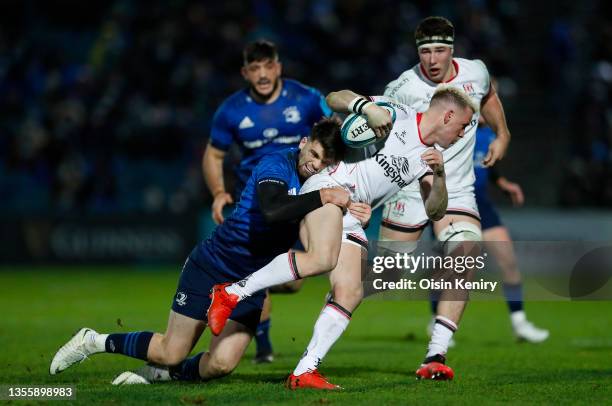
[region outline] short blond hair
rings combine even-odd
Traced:
[[[463,108],[468,107],[475,113],[479,112],[479,107],[466,92],[448,84],[439,84],[436,88],[431,100],[430,105],[434,106],[441,102],[449,102]]]

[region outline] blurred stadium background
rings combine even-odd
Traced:
[[[445,0],[400,2],[388,0],[135,1],[3,0],[0,4],[0,284],[5,290],[0,301],[9,314],[0,330],[2,382],[74,382],[75,375],[63,375],[59,380],[46,377],[47,359],[72,330],[95,319],[102,330],[126,326],[162,329],[179,268],[193,245],[211,232],[210,199],[199,166],[215,109],[223,99],[244,85],[239,73],[242,47],[249,41],[265,36],[278,44],[285,75],[327,92],[348,87],[364,94],[381,94],[387,82],[418,61],[412,35],[416,22],[428,15],[444,15],[456,26],[456,55],[483,59],[497,79],[513,137],[508,155],[500,166],[503,174],[524,186],[527,208],[512,209],[503,195],[494,196],[516,240],[612,240],[612,8],[604,1]],[[611,377],[609,366],[609,319],[595,302],[568,307],[552,302],[532,309],[534,315],[552,329],[554,339],[546,351],[525,348],[509,352],[509,333],[496,348],[499,332],[508,330],[501,303],[482,306],[468,312],[456,363],[470,383],[463,390],[508,401],[565,402],[570,391],[578,401],[596,393],[604,399],[599,379]],[[353,376],[352,386],[380,392],[355,352],[374,366],[379,378],[400,386],[407,371],[420,360],[425,338],[418,336],[409,359],[379,357],[375,350],[384,346],[399,355],[407,347],[397,329],[372,336],[371,321],[421,333],[428,318],[424,304],[416,303],[414,317],[381,318],[376,306],[393,305],[370,303],[337,354],[330,357],[333,374]],[[281,363],[264,373],[248,365],[209,396],[217,400],[235,393],[231,382],[259,381],[270,396],[279,396],[277,385],[307,341],[325,283],[321,280],[306,285],[302,298],[311,312],[301,320],[279,311],[275,331]],[[96,390],[82,392],[85,399],[108,401],[111,374],[136,363],[109,357],[109,361],[85,365],[85,381],[99,384]],[[509,370],[498,380],[515,384],[515,391],[506,392],[480,371],[501,357]],[[447,391],[411,392],[415,400],[446,399]],[[304,310],[301,303],[283,296],[277,309]],[[483,332],[478,321],[488,317],[491,305],[499,316]],[[185,399],[179,386],[176,402],[203,403],[199,395]],[[168,389],[154,388],[150,398],[142,398],[158,401]],[[226,175],[238,158],[234,152],[226,163]],[[485,351],[473,356],[485,336]],[[14,357],[25,345],[34,351]],[[391,379],[383,372],[391,367],[396,375]],[[284,401],[295,400],[292,394],[282,393]],[[541,365],[555,365],[543,375]],[[315,403],[328,403],[323,399],[309,395]],[[358,396],[353,401],[380,401]],[[548,390],[530,383],[548,383]],[[368,230],[376,237],[376,225]]]
[[[47,2],[27,1],[0,2],[0,214],[3,219],[1,256],[12,261],[94,259],[131,258],[150,259],[181,259],[194,241],[210,232],[209,197],[201,175],[200,160],[208,135],[212,113],[224,98],[244,85],[239,73],[242,46],[248,41],[262,36],[278,42],[285,74],[326,92],[347,87],[366,94],[381,94],[385,84],[417,61],[412,35],[416,22],[430,14],[445,15],[455,23],[457,35],[456,55],[483,59],[497,78],[513,138],[509,154],[500,166],[504,174],[524,185],[528,209],[507,211],[507,221],[520,238],[572,238],[531,221],[540,217],[572,224],[568,229],[595,237],[612,235],[609,210],[612,205],[611,139],[612,39],[610,8],[598,1],[525,2],[516,0],[411,2],[318,0],[314,1],[119,1],[86,3],[69,0]],[[87,238],[106,240],[108,252],[90,252],[77,241]],[[502,205],[508,204],[501,195],[495,198]]]

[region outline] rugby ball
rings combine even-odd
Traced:
[[[373,144],[378,141],[374,132],[368,125],[366,116],[352,112],[344,121],[341,127],[341,136],[343,141],[348,147],[359,148]],[[376,104],[388,110],[394,123],[396,119],[396,111],[389,103],[383,102],[376,102]]]

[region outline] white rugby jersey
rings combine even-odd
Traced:
[[[350,191],[352,200],[370,204],[373,209],[379,206],[403,188],[430,172],[428,165],[420,158],[421,154],[430,147],[422,142],[418,124],[422,115],[406,105],[395,103],[389,103],[396,109],[396,120],[389,135],[385,140],[383,146],[369,158],[352,163],[341,162],[337,165],[329,166],[319,173],[310,177],[303,186],[299,193],[305,193],[325,187],[340,186]]]
[[[473,167],[473,157],[475,142],[475,137],[479,115],[479,111],[473,115],[470,124],[466,127],[464,136],[450,147],[443,151],[445,166],[447,187],[449,194],[462,191],[473,191],[473,186],[475,179]],[[438,84],[428,79],[419,63],[412,68],[402,73],[398,78],[387,85],[384,94],[389,97],[409,106],[419,112],[427,110],[432,96]],[[490,78],[486,67],[482,61],[459,58],[452,58],[457,74],[445,83],[465,91],[479,107],[482,100],[490,91]],[[417,190],[413,184],[407,190]]]

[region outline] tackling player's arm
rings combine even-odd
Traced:
[[[353,113],[362,114],[366,116],[368,124],[378,138],[382,138],[388,136],[392,128],[393,124],[391,116],[387,110],[377,105],[365,97],[359,95],[349,90],[340,90],[342,91],[332,92],[327,95],[326,100],[329,107],[334,111],[340,113]]]
[[[495,89],[493,80],[490,85],[490,89],[488,94],[483,100],[481,104],[481,113],[486,122],[492,129],[496,135],[496,139],[490,144],[488,152],[483,162],[486,167],[490,167],[503,158],[506,153],[511,137],[510,132],[508,128],[504,111],[502,104]]]
[[[266,178],[260,180],[257,185],[257,192],[260,209],[267,223],[271,223],[299,221],[308,213],[321,207],[327,203],[331,203],[343,208],[348,208],[351,202],[349,193],[341,188],[325,188],[299,195],[288,195],[288,184],[281,180],[273,178]]]
[[[448,197],[445,180],[445,173],[442,153],[434,148],[430,148],[421,155],[422,160],[430,167],[432,173],[428,173],[419,179],[422,199],[424,203],[426,213],[429,218],[434,221],[442,219],[445,215],[448,203]]]
[[[226,153],[225,151],[215,147],[209,143],[203,156],[202,163],[202,170],[205,181],[210,192],[214,199],[212,207],[212,213],[213,219],[217,224],[222,223],[224,219],[222,213],[223,207],[227,204],[234,203],[231,194],[227,193],[225,189],[223,171],[223,163]]]

